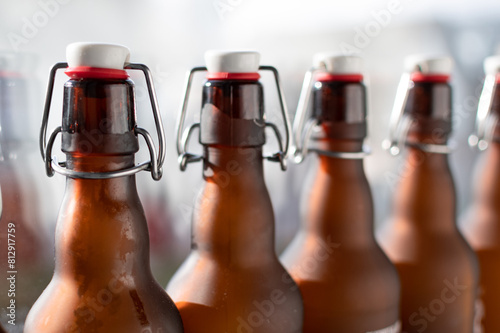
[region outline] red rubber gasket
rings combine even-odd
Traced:
[[[259,80],[260,76],[259,73],[235,73],[221,72],[217,72],[213,73],[209,72],[208,74],[207,72],[207,79],[210,80],[252,80],[254,81]]]
[[[129,77],[128,73],[124,70],[118,69],[100,68],[84,66],[79,66],[75,67],[69,67],[65,70],[65,74],[69,76],[70,78],[75,79],[89,78],[100,79],[126,79]]]
[[[414,72],[416,73],[412,73],[410,79],[414,82],[419,82],[440,83],[445,83],[449,81],[450,77],[450,75],[440,74],[432,74],[428,75],[418,72]]]
[[[319,73],[314,76],[317,81],[324,82],[338,81],[345,82],[359,82],[363,81],[363,75],[361,74],[339,74],[323,73]]]

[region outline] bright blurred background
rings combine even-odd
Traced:
[[[132,62],[147,63],[153,74],[168,141],[168,151],[163,179],[156,184],[147,173],[139,175],[138,187],[148,216],[151,233],[153,273],[163,287],[189,250],[191,211],[195,196],[202,183],[200,164],[190,165],[185,173],[179,172],[175,147],[176,119],[182,96],[186,70],[204,64],[203,55],[207,49],[251,49],[261,51],[263,64],[273,65],[280,71],[291,119],[295,110],[304,73],[311,67],[313,54],[322,51],[358,51],[364,57],[369,95],[369,143],[374,153],[366,159],[366,170],[372,187],[376,210],[376,225],[383,223],[390,215],[392,192],[400,173],[401,158],[393,158],[381,149],[381,143],[388,133],[389,118],[396,89],[403,67],[403,57],[415,53],[448,54],[454,58],[456,65],[452,80],[455,118],[453,139],[457,148],[450,158],[457,185],[459,217],[464,213],[469,203],[474,162],[477,154],[467,146],[467,138],[473,129],[476,109],[483,78],[482,62],[485,57],[497,53],[500,40],[500,2],[492,0],[461,1],[443,0],[359,0],[343,1],[321,0],[300,1],[228,0],[189,1],[129,0],[34,0],[14,1],[0,0],[0,72],[20,72],[24,82],[15,94],[5,90],[1,98],[14,97],[19,101],[0,104],[1,121],[2,131],[8,126],[15,130],[14,141],[22,141],[3,162],[24,165],[22,177],[26,190],[17,198],[32,210],[35,201],[30,196],[38,197],[37,220],[27,219],[27,230],[38,235],[40,246],[46,250],[40,275],[30,282],[33,296],[24,300],[28,308],[50,279],[53,265],[53,238],[56,217],[64,190],[64,177],[57,175],[49,180],[45,175],[42,161],[37,152],[37,140],[49,70],[55,62],[65,61],[65,46],[71,42],[84,41],[118,43],[130,47]],[[277,251],[281,252],[297,230],[300,220],[299,203],[304,180],[313,157],[301,166],[291,165],[285,174],[276,163],[266,162],[266,179],[275,209],[277,225]],[[138,124],[154,133],[154,126],[144,81],[139,74],[131,74],[137,85]],[[268,119],[282,127],[275,88],[270,76],[263,74]],[[49,130],[60,124],[62,87],[65,77],[61,72],[56,82]],[[197,77],[193,86],[189,122],[199,118],[202,77]],[[0,288],[0,322],[5,323],[6,285],[2,270]],[[276,141],[268,134],[267,151],[276,150]],[[20,331],[23,314],[19,312],[19,326],[11,332]],[[11,188],[1,185],[4,199]],[[197,140],[192,140],[191,149],[197,151]],[[139,159],[147,158],[144,145]]]

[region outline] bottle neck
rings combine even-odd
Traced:
[[[409,146],[406,151],[406,156],[402,167],[396,172],[400,182],[395,192],[394,214],[396,221],[410,224],[422,230],[448,230],[456,228],[456,198],[455,187],[448,160],[447,154],[429,153],[415,147]],[[420,142],[437,142],[429,140],[424,140]]]
[[[323,82],[316,81],[313,89],[312,108],[313,116],[323,122],[362,123],[366,121],[366,89],[362,82],[328,81]]]
[[[451,98],[451,87],[448,82],[413,82],[412,86],[409,90],[406,103],[404,107],[404,113],[411,116],[418,121],[422,121],[421,127],[427,126],[426,122],[430,120],[435,121],[439,120],[451,122],[452,114],[451,107],[452,103]],[[424,128],[426,131],[428,128]]]
[[[201,118],[200,141],[204,147],[203,177],[206,181],[196,204],[193,217],[192,247],[201,255],[210,257],[227,265],[243,264],[261,266],[266,260],[276,260],[274,250],[274,217],[271,201],[264,181],[262,147],[265,142],[265,129],[262,87],[258,81],[239,81],[227,80],[215,81],[209,80],[204,86]]]
[[[493,127],[492,139],[500,143],[500,83],[497,78],[497,80],[491,99],[491,103],[489,106],[488,116],[485,125],[487,127]],[[497,123],[490,123],[494,121]]]
[[[263,88],[259,81],[233,80],[208,80],[203,88],[202,107],[200,118],[200,144],[213,146],[217,145],[226,146],[262,146],[265,142],[265,126],[263,92]]]
[[[149,258],[149,240],[146,219],[136,190],[135,175],[114,178],[94,179],[67,178],[66,191],[59,215],[56,234],[56,273],[71,279],[88,279],[88,283],[124,283],[138,282],[137,278],[144,282],[150,277]],[[136,125],[135,118],[133,83],[129,80],[82,79],[66,81],[65,88],[62,127],[62,149],[66,154],[67,168],[78,172],[91,173],[111,172],[128,168],[134,165],[134,154],[138,149],[138,141],[134,131]]]
[[[103,79],[83,79],[79,80],[71,79],[65,85],[62,124],[62,149],[66,154],[67,168],[74,171],[88,173],[106,173],[131,168],[134,164],[134,155],[138,148],[138,140],[135,131],[136,122],[135,118],[133,82],[129,80]],[[131,192],[135,193],[135,176],[109,179],[90,180],[84,179],[68,179],[68,183],[75,187],[92,191],[98,188],[107,189],[103,194],[117,195],[120,191],[125,196],[128,187]],[[133,182],[133,185],[125,185]]]
[[[362,159],[344,159],[330,157],[324,154],[318,154],[318,166],[313,170],[314,178],[308,194],[304,226],[308,233],[324,239],[332,239],[346,247],[352,246],[356,247],[365,246],[373,241],[373,207],[370,189],[364,172]],[[366,136],[366,90],[362,82],[332,81],[319,81],[314,84],[313,95],[313,116],[319,121],[321,130],[313,134],[310,147],[321,151],[344,152],[360,152],[363,148],[363,141]]]
[[[489,143],[488,147],[481,157],[480,162],[477,167],[479,172],[478,176],[474,185],[475,197],[475,201],[479,204],[497,208],[500,207],[500,141],[493,141]]]
[[[347,246],[365,245],[373,240],[373,206],[370,188],[364,172],[363,159],[341,159],[318,154],[318,167],[313,171],[315,175],[310,189],[308,193],[307,206],[304,224],[307,231],[323,238],[330,238]],[[363,145],[363,140],[354,140],[337,139],[321,141],[321,145],[324,150],[348,152],[359,152]]]
[[[207,182],[222,185],[229,181],[238,182],[245,181],[245,177],[255,178],[255,181],[263,180],[262,153],[262,146],[265,142],[265,130],[263,88],[259,81],[253,80],[208,80],[203,87],[201,118],[200,123],[200,142],[204,147],[204,177]]]
[[[435,232],[440,231],[448,231],[456,229],[456,197],[454,183],[449,165],[447,154],[430,153],[428,144],[437,145],[445,145],[452,130],[451,93],[451,86],[446,82],[414,82],[409,92],[404,110],[404,114],[412,120],[406,139],[406,156],[403,165],[395,172],[391,174],[391,178],[400,181],[395,193],[394,216],[397,223],[407,224],[415,230]]]
[[[135,161],[134,154],[118,155],[99,155],[71,154],[67,153],[66,156],[67,165],[68,169],[79,172],[112,172],[131,167],[133,166]]]
[[[79,179],[67,178],[66,189],[58,220],[56,235],[56,272],[62,276],[74,279],[89,275],[95,281],[117,281],[125,284],[125,279],[129,276],[143,276],[149,273],[149,242],[147,225],[142,206],[137,192],[135,175],[104,179]],[[118,156],[72,156],[67,157],[68,166],[71,170],[86,172],[105,172],[114,171],[132,166],[134,162],[134,155]],[[138,275],[132,268],[143,272]]]
[[[419,128],[415,126],[410,128],[407,135],[406,142],[407,146],[416,146],[421,145],[421,147],[425,147],[426,144],[435,145],[446,145],[449,137],[450,131],[443,131],[443,128],[439,126],[435,127],[427,128]],[[447,126],[451,127],[451,122]]]
[[[248,190],[252,188],[256,185],[264,182],[263,167],[262,146],[248,147],[222,146],[210,146],[206,145],[204,148],[204,156],[203,177],[208,183],[212,183],[222,187],[226,184],[232,183],[244,186],[248,186]]]
[[[198,198],[193,215],[193,223],[192,248],[197,250],[199,254],[221,261],[228,265],[240,264],[260,266],[269,260],[276,260],[274,249],[274,217],[271,201],[264,180],[262,150],[262,146],[250,147],[206,146],[203,175],[206,182]]]
[[[337,173],[346,173],[353,172],[364,175],[363,164],[363,159],[349,159],[335,158],[319,154],[318,157],[320,161],[320,168],[325,170],[333,175]],[[363,148],[363,139],[354,140],[348,139],[330,139],[328,140],[322,140],[317,142],[317,146],[322,150],[336,152],[360,152]],[[353,166],[355,170],[352,170]]]
[[[312,103],[312,111],[313,117],[317,119],[321,125],[321,131],[313,133],[313,138],[320,139],[364,139],[366,136],[366,89],[362,82],[327,81],[323,82],[318,81],[314,84]]]
[[[97,179],[67,178],[67,190],[65,195],[71,197],[89,197],[89,200],[99,197],[114,201],[127,201],[129,196],[137,195],[137,191],[135,181],[135,175],[121,177]],[[105,156],[99,155],[87,156],[72,154],[66,154],[67,165],[68,169],[79,172],[92,173],[100,172],[104,173],[122,170],[134,166],[134,155],[112,156]]]
[[[416,143],[445,144],[452,130],[451,87],[447,82],[414,82],[408,93],[406,104],[404,106],[404,115],[412,121],[408,132],[407,142]]]

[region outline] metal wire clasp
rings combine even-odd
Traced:
[[[136,127],[135,130],[136,135],[141,135],[145,140],[148,147],[151,159],[126,169],[109,172],[79,172],[72,170],[66,168],[66,162],[57,162],[57,158],[52,155],[52,151],[53,145],[58,134],[62,132],[62,127],[58,126],[52,133],[47,143],[47,130],[53,91],[55,78],[57,70],[67,68],[68,64],[65,61],[54,65],[50,73],[39,140],[40,150],[43,159],[45,163],[46,173],[50,178],[56,172],[71,178],[96,179],[100,179],[113,178],[131,175],[143,170],[150,171],[153,179],[158,181],[162,176],[162,168],[166,153],[166,144],[165,135],[151,73],[148,67],[143,64],[129,63],[123,69],[135,70],[139,70],[144,73],[156,126],[156,130],[158,135],[158,153],[155,149],[153,140],[148,131],[142,128]]]
[[[414,120],[410,116],[405,115],[404,111],[407,101],[410,89],[413,87],[413,82],[411,79],[411,73],[405,71],[401,78],[397,88],[395,100],[391,114],[389,128],[389,138],[383,141],[382,144],[383,149],[387,150],[391,155],[396,156],[400,154],[406,144],[409,144],[427,152],[442,154],[449,154],[452,150],[451,146],[439,144],[419,143],[413,143],[407,142],[407,134]],[[416,70],[420,70],[419,66]]]
[[[498,122],[498,117],[490,112],[490,107],[494,96],[494,92],[496,84],[496,74],[489,74],[486,75],[479,101],[475,124],[475,133],[469,136],[468,141],[469,145],[482,151],[486,150],[493,137],[495,128]]]
[[[293,161],[298,164],[302,162],[310,151],[313,151],[326,156],[343,159],[361,159],[367,156],[371,153],[369,147],[364,145],[362,151],[356,152],[327,151],[309,147],[309,142],[314,131],[319,131],[320,120],[313,118],[309,118],[306,123],[306,117],[308,113],[315,73],[324,70],[324,68],[318,68],[314,67],[309,70],[305,74],[299,99],[293,125],[294,142],[293,147]]]
[[[206,67],[195,67],[188,72],[181,106],[177,123],[177,136],[176,144],[180,168],[183,172],[189,163],[201,161],[204,156],[194,154],[187,152],[187,148],[190,137],[195,129],[200,128],[200,123],[194,123],[185,129],[184,126],[191,89],[192,80],[196,72],[208,71]],[[264,156],[265,159],[275,162],[279,162],[283,171],[286,171],[286,159],[288,154],[290,143],[291,128],[284,96],[278,71],[272,66],[260,66],[258,71],[271,71],[274,77],[277,89],[280,106],[281,111],[285,127],[285,145],[283,145],[282,137],[278,128],[275,124],[269,122],[265,122],[265,127],[271,128],[276,135],[279,147],[279,151],[270,155]]]

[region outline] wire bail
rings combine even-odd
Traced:
[[[407,135],[414,121],[411,116],[405,114],[404,111],[410,91],[413,87],[413,83],[410,72],[404,72],[401,77],[396,93],[395,100],[390,118],[389,129],[389,138],[384,140],[382,143],[382,148],[388,151],[392,156],[396,156],[400,154],[406,145],[412,146],[424,151],[431,153],[445,154],[449,154],[453,149],[451,145],[443,144],[415,143],[407,141]],[[418,72],[422,72],[422,66],[417,66],[413,69]]]
[[[469,145],[483,151],[487,149],[489,144],[493,138],[495,128],[498,122],[498,116],[491,113],[490,110],[491,104],[493,100],[495,87],[496,87],[496,74],[488,74],[485,78],[483,87],[479,101],[475,124],[475,133],[469,136],[468,141]]]
[[[313,133],[319,130],[320,120],[311,117],[306,122],[306,117],[308,114],[309,107],[314,80],[314,75],[319,72],[326,69],[323,62],[319,67],[314,67],[309,70],[305,74],[294,120],[293,127],[294,140],[293,149],[293,161],[297,164],[301,164],[309,152],[315,152],[326,156],[343,159],[361,159],[369,155],[371,152],[368,146],[363,145],[363,150],[358,152],[327,151],[309,147],[309,143]]]
[[[134,130],[136,135],[140,135],[145,139],[150,155],[150,160],[138,164],[132,167],[120,170],[108,172],[79,172],[66,168],[66,162],[57,162],[57,157],[52,155],[53,145],[58,134],[62,132],[62,127],[58,126],[52,133],[47,143],[47,130],[54,85],[55,77],[58,69],[63,69],[68,67],[67,62],[61,62],[54,65],[50,71],[43,116],[39,139],[40,151],[45,164],[46,173],[50,178],[56,172],[68,177],[74,178],[91,179],[106,179],[132,175],[143,170],[150,171],[154,180],[160,180],[162,176],[162,167],[165,159],[166,151],[165,135],[151,73],[148,67],[143,64],[133,63],[129,63],[123,68],[130,70],[139,70],[144,73],[156,126],[156,130],[158,135],[158,153],[155,149],[153,139],[147,130],[137,127]]]
[[[208,71],[206,67],[195,67],[187,73],[186,83],[184,91],[182,104],[180,110],[177,126],[176,144],[178,156],[178,160],[181,171],[185,171],[189,163],[197,162],[203,160],[203,156],[187,152],[189,141],[194,130],[200,128],[200,123],[194,123],[184,129],[184,125],[187,112],[187,108],[191,91],[192,80],[196,72]],[[290,145],[291,128],[286,104],[278,71],[274,66],[260,66],[258,71],[271,71],[274,77],[279,99],[281,111],[285,127],[285,145],[283,145],[282,136],[278,128],[275,124],[266,121],[264,126],[272,129],[278,141],[279,151],[270,155],[263,156],[263,158],[273,162],[279,162],[282,170],[285,171],[287,167],[286,162]]]

